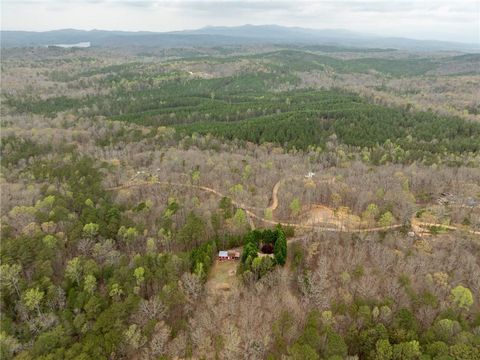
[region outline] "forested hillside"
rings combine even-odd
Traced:
[[[306,149],[313,146],[324,150],[328,138],[334,134],[339,142],[370,153],[368,157],[376,164],[385,159],[403,162],[422,161],[432,163],[440,153],[458,156],[478,152],[480,145],[480,123],[453,116],[437,115],[429,111],[415,111],[410,104],[403,108],[371,103],[360,96],[335,87],[330,90],[318,90],[302,86],[298,71],[321,70],[328,72],[352,72],[379,71],[388,77],[394,74],[401,76],[418,75],[437,66],[440,60],[410,59],[372,59],[368,57],[350,60],[337,59],[323,55],[293,51],[279,51],[271,53],[230,58],[206,59],[199,58],[156,64],[137,62],[96,68],[74,74],[56,71],[47,74],[49,78],[71,87],[103,89],[99,95],[96,91],[81,97],[53,96],[43,99],[13,96],[7,97],[7,103],[20,112],[52,116],[65,111],[85,116],[101,115],[109,118],[149,126],[174,126],[182,133],[209,133],[229,139],[239,139],[257,143],[271,142],[290,148]],[[210,69],[210,73],[187,71],[189,67],[201,66]],[[447,61],[461,61],[462,57],[455,57]],[[389,147],[395,148],[395,155],[389,154]]]
[[[2,359],[285,359],[480,360],[480,58],[473,54],[422,53],[327,46],[279,46],[271,45],[176,49],[99,49],[18,48],[3,51],[2,72],[0,307],[0,355]]]

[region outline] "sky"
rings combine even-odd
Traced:
[[[480,0],[324,0],[311,1],[297,0],[175,0],[171,1],[159,0],[1,0],[1,30],[18,30],[41,31],[70,28],[89,30],[94,29],[136,31],[169,31],[200,28],[206,26],[226,26],[276,24],[286,26],[297,26],[318,29],[344,29],[377,35],[476,43],[480,43]]]

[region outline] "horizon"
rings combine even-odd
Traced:
[[[58,0],[3,0],[2,5],[2,31],[31,31],[40,32],[69,29],[89,31],[95,30],[137,32],[154,32],[159,33],[201,29],[207,27],[234,27],[248,25],[261,26],[272,25],[320,30],[344,30],[387,38],[391,37],[476,44],[480,43],[480,2],[473,0],[461,0],[453,4],[446,0],[432,1],[383,1],[379,0],[369,1],[356,0],[334,1],[301,1],[294,4],[281,0],[268,1],[208,0],[203,1],[123,0],[77,0],[65,2]]]
[[[0,29],[0,32],[24,32],[43,33],[65,31],[77,31],[92,32],[96,31],[101,32],[117,32],[134,33],[171,34],[194,31],[198,31],[203,29],[216,28],[231,28],[231,29],[251,26],[252,27],[281,27],[287,29],[295,29],[319,31],[345,31],[354,34],[381,38],[384,39],[405,39],[419,41],[426,41],[454,43],[469,45],[480,45],[480,42],[476,41],[472,42],[465,41],[447,40],[432,38],[414,38],[403,36],[387,36],[374,33],[370,33],[341,28],[312,28],[296,26],[287,26],[276,24],[250,24],[246,23],[246,24],[234,26],[222,25],[207,25],[197,28],[188,28],[177,30],[156,31],[152,30],[132,30],[114,29],[92,28],[85,29],[77,28],[59,28],[48,30],[27,30],[5,29]],[[230,35],[221,35],[225,37]],[[231,37],[235,37],[233,34]]]

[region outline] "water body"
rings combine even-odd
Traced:
[[[64,48],[87,48],[91,46],[91,43],[89,42],[78,42],[80,43],[70,44],[56,44],[50,45],[48,46],[52,46]]]

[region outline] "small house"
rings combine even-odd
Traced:
[[[238,260],[240,257],[240,252],[236,251],[219,251],[218,256],[218,260],[222,261],[225,260]]]
[[[218,256],[218,260],[227,260],[229,259],[228,255],[228,251],[219,251]]]

